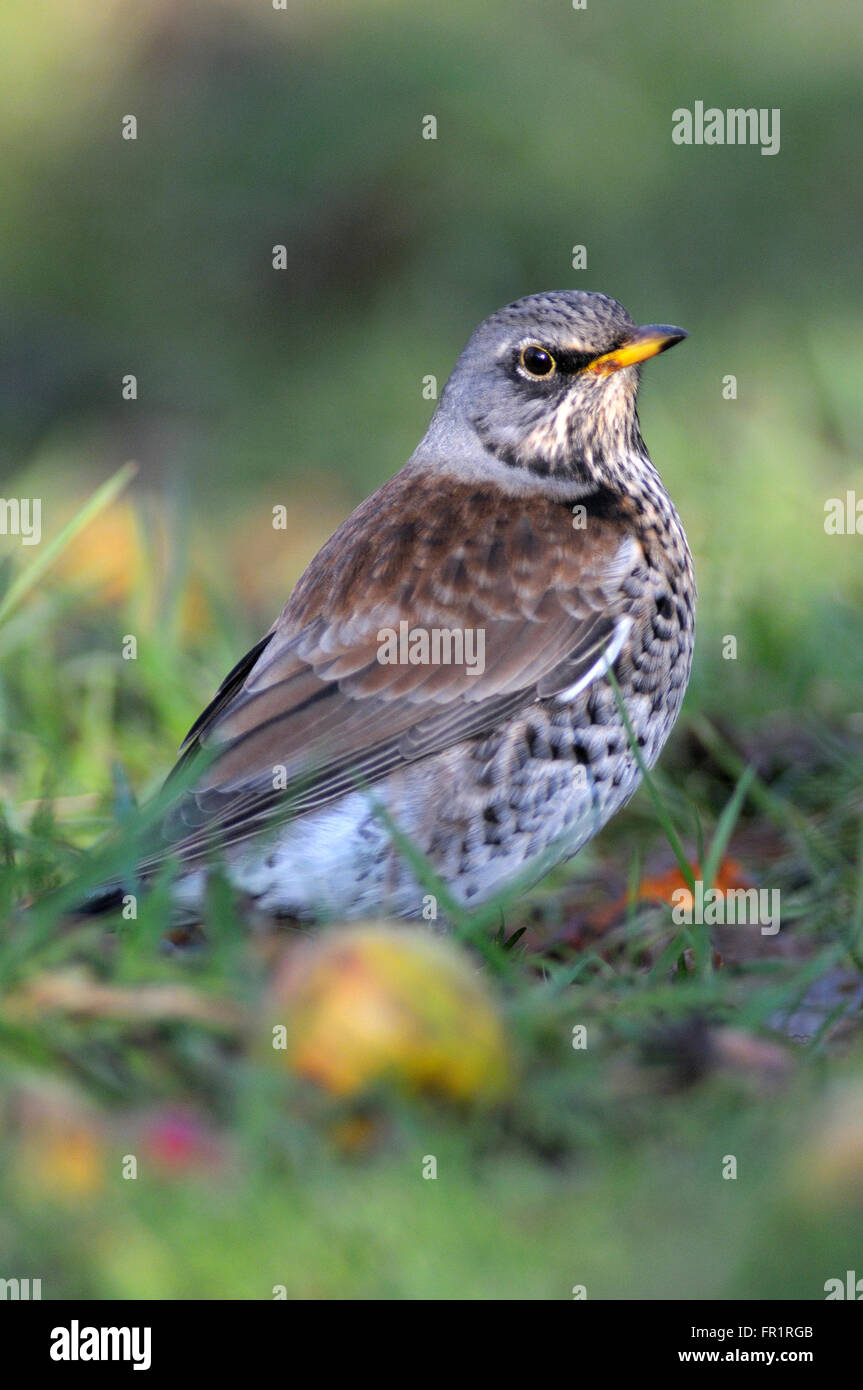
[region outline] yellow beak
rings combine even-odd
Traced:
[[[688,336],[685,330],[678,327],[663,325],[651,325],[635,329],[620,347],[595,359],[585,370],[601,375],[606,375],[644,361],[668,349]]]

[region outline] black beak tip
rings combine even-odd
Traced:
[[[670,348],[688,337],[689,333],[680,327],[668,325],[663,325],[657,330],[660,334],[664,335],[667,340],[664,345],[663,350]]]

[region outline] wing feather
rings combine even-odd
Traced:
[[[637,548],[623,519],[599,510],[584,529],[574,529],[568,505],[545,498],[510,497],[495,488],[441,482],[408,466],[358,509],[317,554],[273,628],[231,672],[185,739],[179,765],[206,754],[199,783],[182,797],[164,826],[164,842],[141,866],[149,869],[169,852],[194,859],[216,841],[225,846],[252,835],[280,814],[304,814],[410,764],[483,733],[541,700],[598,680],[617,656],[632,617],[622,581],[638,562]],[[381,631],[409,629],[482,632],[483,666],[472,675],[467,664],[386,664],[379,659]],[[287,790],[274,789],[274,772],[283,768]]]

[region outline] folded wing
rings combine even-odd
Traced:
[[[193,790],[183,794],[165,826],[165,846],[141,866],[148,869],[168,852],[195,859],[214,842],[225,846],[254,834],[278,815],[302,815],[410,764],[484,732],[539,700],[574,691],[601,677],[616,658],[632,617],[622,580],[639,565],[639,548],[619,518],[598,513],[576,530],[568,505],[545,498],[506,497],[497,489],[440,482],[406,468],[360,507],[318,553],[271,632],[236,666],[187,736],[178,769],[203,753],[207,759]],[[468,661],[385,661],[387,634],[441,633],[440,652],[469,655]]]

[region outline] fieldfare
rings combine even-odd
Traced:
[[[682,524],[641,437],[636,406],[640,364],[687,336],[674,326],[638,327],[619,303],[599,293],[561,291],[523,297],[489,317],[473,333],[444,389],[425,435],[406,465],[351,514],[313,559],[272,628],[231,671],[186,738],[177,768],[191,774],[138,870],[144,883],[168,856],[180,862],[174,891],[178,905],[198,911],[213,858],[220,858],[229,879],[264,912],[295,917],[427,916],[428,891],[416,851],[461,905],[476,905],[574,855],[632,795],[641,778],[634,743],[648,768],[655,762],[674,724],[689,677],[694,637],[695,576]],[[92,905],[107,905],[120,891],[115,884],[94,897]]]

